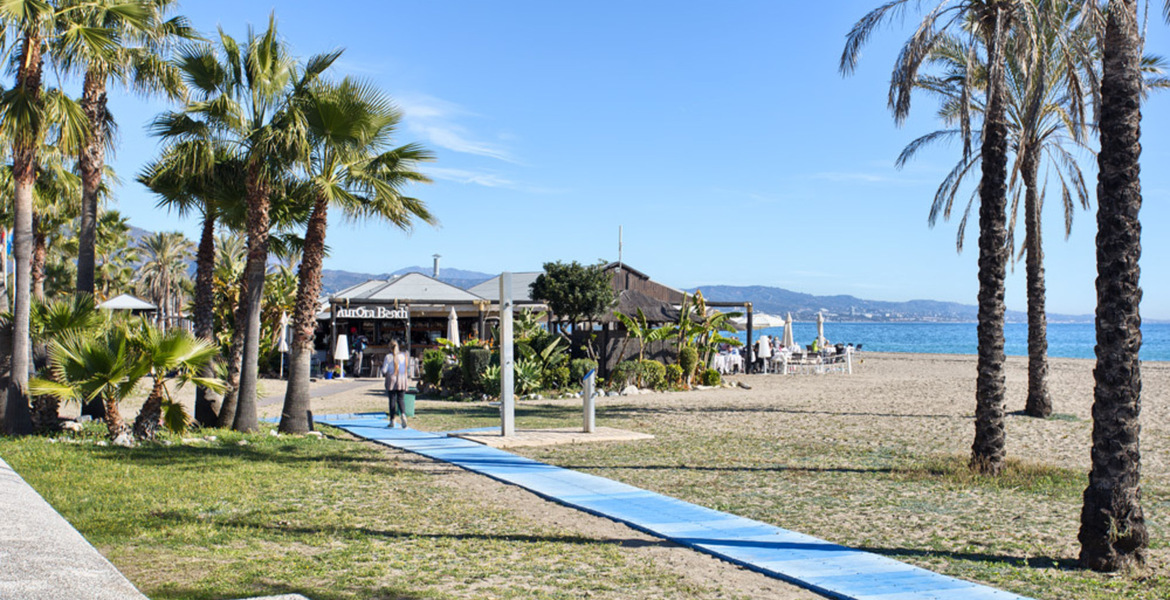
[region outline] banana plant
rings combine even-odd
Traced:
[[[619,361],[624,360],[626,348],[631,338],[639,340],[638,361],[644,360],[644,352],[646,345],[672,338],[676,333],[676,326],[669,326],[657,328],[651,327],[643,311],[638,307],[635,318],[615,311],[614,315],[628,331],[619,353]]]

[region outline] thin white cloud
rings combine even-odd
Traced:
[[[434,179],[449,181],[466,184],[471,184],[496,188],[512,188],[516,186],[515,182],[491,173],[478,172],[470,170],[429,166],[419,168],[423,173]]]
[[[431,145],[457,152],[487,157],[516,164],[520,164],[508,149],[499,144],[480,139],[457,121],[477,116],[456,103],[429,96],[418,94],[407,94],[399,97],[397,102],[404,115],[404,121],[408,130],[417,136],[426,139]]]
[[[491,172],[454,168],[428,166],[419,169],[422,173],[434,179],[470,185],[477,185],[490,188],[499,188],[538,194],[562,194],[565,190],[538,187],[515,181]]]
[[[859,172],[824,172],[811,175],[813,179],[825,180],[839,182],[856,181],[868,183],[896,184],[897,185],[915,185],[923,183],[923,180],[904,178],[878,174]]]
[[[382,70],[379,65],[348,60],[343,58],[338,60],[333,64],[338,70],[345,73],[364,76],[381,74]]]

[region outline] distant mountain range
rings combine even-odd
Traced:
[[[784,315],[791,312],[794,320],[803,321],[815,320],[817,312],[822,312],[826,318],[837,321],[911,322],[971,322],[977,320],[977,306],[957,303],[929,300],[913,300],[902,302],[867,300],[848,295],[818,296],[770,286],[740,286],[708,285],[686,291],[692,292],[700,288],[707,299],[715,301],[740,302],[751,301],[754,311]],[[322,270],[323,294],[328,295],[371,279],[387,279],[393,276],[411,272],[431,274],[432,268],[412,266],[389,273],[373,274],[328,269]],[[441,268],[439,280],[466,289],[493,278],[494,274],[450,268]],[[1049,322],[1092,323],[1093,315],[1066,315],[1049,313]],[[1009,322],[1027,322],[1026,312],[1008,311],[1005,318]]]
[[[327,296],[350,287],[372,279],[388,279],[394,276],[409,273],[421,273],[427,275],[432,275],[433,269],[416,266],[396,270],[392,273],[374,274],[352,272],[342,270],[322,269],[322,293]],[[470,288],[490,279],[496,275],[451,268],[441,268],[439,280],[463,289]]]
[[[709,285],[699,287],[706,299],[732,302],[751,301],[753,310],[783,316],[791,312],[794,320],[807,321],[815,319],[818,312],[822,312],[825,317],[837,321],[924,322],[968,322],[977,320],[978,306],[930,300],[913,300],[901,302],[866,300],[847,295],[817,296],[774,287]],[[1049,323],[1070,322],[1093,323],[1093,315],[1067,315],[1048,313]],[[1018,311],[1007,311],[1005,318],[1008,322],[1027,322],[1027,313]]]

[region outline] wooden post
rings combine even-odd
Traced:
[[[501,436],[506,437],[515,436],[514,373],[512,274],[508,272],[503,272],[500,278],[500,338],[501,396]]]
[[[746,365],[744,371],[746,373],[752,373],[754,369],[753,342],[753,310],[752,303],[745,303],[746,313]]]

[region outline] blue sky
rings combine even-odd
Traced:
[[[933,191],[957,158],[958,147],[937,146],[900,171],[893,161],[908,141],[938,128],[933,98],[917,96],[905,126],[896,127],[885,104],[890,68],[913,22],[881,31],[870,40],[855,75],[843,79],[836,69],[847,31],[877,0],[838,0],[828,3],[741,1],[715,4],[694,2],[394,1],[338,0],[322,3],[198,0],[181,8],[203,32],[219,27],[242,38],[249,23],[261,28],[274,10],[281,33],[301,56],[345,47],[335,73],[370,79],[394,97],[406,116],[399,140],[422,142],[438,155],[426,169],[435,183],[410,189],[441,219],[440,227],[420,226],[408,235],[380,223],[332,222],[328,268],[377,273],[429,263],[436,252],[446,266],[489,272],[539,270],[547,260],[616,260],[619,224],[624,228],[624,262],[678,288],[712,284],[776,286],[814,294],[847,294],[878,300],[932,299],[976,303],[976,225],[968,228],[966,251],[955,254],[955,222],[926,227]],[[1143,127],[1143,316],[1170,320],[1170,260],[1170,199],[1170,100],[1165,93],[1145,104]],[[121,145],[113,164],[124,181],[117,205],[139,227],[197,234],[197,224],[154,208],[155,199],[132,179],[158,149],[144,127],[167,104],[114,92],[110,105],[121,127]],[[1095,211],[1078,211],[1072,236],[1065,242],[1056,197],[1045,208],[1048,309],[1054,313],[1091,314],[1095,304]],[[1158,19],[1150,23],[1147,52],[1170,55],[1170,27]],[[1007,281],[1008,308],[1022,311],[1026,305],[1022,262]],[[1092,156],[1082,157],[1092,188],[1096,175]]]

